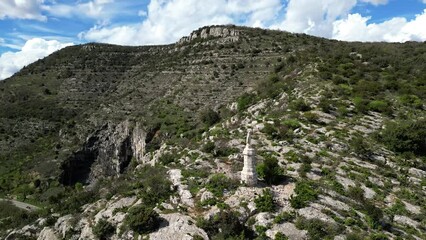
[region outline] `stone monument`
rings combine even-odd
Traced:
[[[246,141],[246,145],[243,151],[244,159],[244,165],[243,169],[241,173],[241,181],[247,185],[250,186],[254,186],[258,183],[257,182],[256,163],[256,155],[255,150],[251,145],[251,130],[248,130],[247,135]]]

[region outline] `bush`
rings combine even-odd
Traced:
[[[129,209],[128,213],[124,219],[124,223],[132,230],[141,234],[146,234],[155,231],[159,227],[161,220],[157,212],[156,212],[151,208],[144,205],[139,205]]]
[[[338,234],[344,230],[334,224],[328,223],[316,218],[312,219],[308,219],[300,218],[296,221],[296,227],[299,229],[304,229],[308,231],[309,240],[310,239],[314,240],[331,239]]]
[[[297,182],[295,190],[296,196],[291,196],[290,201],[292,207],[297,209],[307,207],[308,203],[317,199],[318,195],[317,191],[316,191],[311,182],[305,181],[300,181],[302,182]]]
[[[274,218],[274,223],[279,224],[293,220],[295,217],[295,213],[293,212],[283,212],[279,214]]]
[[[219,122],[220,118],[219,114],[215,111],[209,108],[205,110],[200,113],[200,119],[205,125],[210,126],[214,125],[215,123]]]
[[[236,213],[228,211],[221,211],[216,215],[208,220],[206,220],[203,218],[199,218],[196,223],[197,227],[204,229],[208,235],[212,239],[252,239],[254,235],[252,231],[245,227],[239,220]]]
[[[270,189],[264,189],[262,195],[256,198],[255,199],[254,201],[256,205],[256,208],[261,212],[270,212],[274,211],[275,207],[275,202],[273,198],[273,194]]]
[[[213,153],[215,149],[215,145],[214,142],[211,141],[207,142],[207,143],[203,145],[202,150],[204,152],[209,153]]]
[[[371,154],[371,151],[368,144],[364,139],[362,136],[357,136],[353,138],[352,138],[350,142],[350,146],[351,146],[355,153],[361,156],[367,156]]]
[[[139,196],[142,200],[145,205],[152,207],[161,202],[169,198],[172,193],[170,189],[172,183],[165,177],[167,173],[165,167],[154,167],[147,165],[137,173],[137,177],[136,184],[133,188],[141,189]]]
[[[256,98],[254,94],[246,93],[243,94],[243,95],[238,98],[237,103],[237,108],[239,112],[241,112],[248,108],[251,105],[255,102],[255,98]]]
[[[364,191],[361,187],[357,186],[356,187],[350,186],[347,192],[347,195],[349,198],[361,203],[364,202],[365,198],[364,197]]]
[[[238,184],[235,180],[233,180],[227,177],[223,174],[216,174],[212,176],[211,176],[206,185],[206,188],[211,192],[217,197],[222,197],[225,190],[229,190],[228,191],[232,190],[236,188]]]
[[[115,228],[112,224],[103,218],[101,218],[98,222],[93,228],[92,230],[94,235],[99,239],[102,240],[106,239],[114,233],[116,229]]]
[[[371,101],[368,105],[368,108],[373,111],[390,114],[391,112],[392,114],[392,110],[388,103],[384,101],[380,100],[373,100],[375,101]]]
[[[274,237],[274,240],[288,240],[288,237],[282,233],[281,232],[277,232]]]
[[[165,153],[161,155],[158,160],[159,160],[159,162],[163,165],[167,165],[175,161],[175,158],[173,154],[169,153]]]
[[[257,173],[260,178],[264,179],[264,181],[268,184],[276,184],[283,180],[283,169],[279,166],[278,161],[275,157],[268,155],[267,155],[262,163],[258,164],[256,168]]]
[[[283,140],[291,140],[293,136],[293,133],[287,126],[279,124],[278,122],[275,122],[274,125],[266,123],[264,127],[261,132],[265,133],[270,139]]]
[[[301,127],[301,125],[298,120],[292,119],[287,119],[282,122],[282,124],[290,129],[294,130],[300,127]]]
[[[291,103],[291,107],[293,110],[300,111],[304,112],[307,111],[311,110],[310,106],[302,99],[298,99],[296,100]]]
[[[388,147],[392,150],[400,153],[407,152],[411,152],[415,153],[419,155],[426,155],[426,119],[419,119],[417,120],[405,120],[394,122],[389,122],[385,125],[385,129],[381,133],[378,140],[384,143]]]
[[[368,105],[369,101],[364,99],[360,97],[357,97],[353,99],[354,104],[355,108],[355,110],[359,113],[366,113],[368,110]]]
[[[376,229],[378,229],[381,225],[383,214],[382,210],[374,205],[373,203],[369,202],[364,202],[362,206],[362,208],[364,212],[367,216],[367,222],[371,228]]]

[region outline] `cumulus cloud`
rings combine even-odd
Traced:
[[[325,0],[321,1],[315,0],[290,0],[286,9],[284,20],[280,23],[270,26],[273,28],[283,29],[292,32],[304,33],[324,37],[331,37],[333,30],[333,23],[336,19],[345,17],[358,2],[355,0],[347,0],[343,1],[339,0]]]
[[[42,5],[44,2],[44,0],[0,0],[0,19],[8,18],[15,19],[29,19],[36,20],[45,21],[47,20],[46,16],[42,15],[41,10]]]
[[[426,9],[422,14],[416,15],[416,17],[410,21],[405,18],[397,17],[378,24],[374,23],[368,24],[367,22],[371,17],[363,17],[359,14],[351,14],[345,19],[339,20],[334,22],[333,38],[341,40],[354,41],[376,41],[399,42],[403,42],[412,40],[417,41],[425,41],[426,39],[426,16]]]
[[[114,0],[94,0],[92,1],[84,2],[80,2],[77,4],[70,5],[68,4],[62,4],[44,5],[43,10],[47,11],[50,15],[60,17],[79,17],[83,16],[95,19],[104,19],[109,18],[114,10],[114,8],[108,6],[114,2]]]
[[[245,0],[207,0],[203,1],[195,0],[151,0],[148,6],[145,19],[140,23],[132,25],[118,26],[106,27],[108,26],[96,26],[85,32],[79,34],[80,38],[90,41],[94,41],[118,44],[131,45],[169,43],[175,41],[181,37],[188,34],[193,30],[206,25],[234,23],[251,26],[265,27],[276,17],[282,6],[280,0],[247,1]]]
[[[0,80],[7,78],[11,76],[18,71],[23,67],[56,51],[64,47],[69,46],[74,44],[70,43],[61,43],[55,40],[50,40],[50,41],[39,38],[34,38],[27,41],[20,51],[16,52],[9,52],[3,53],[0,57]]]

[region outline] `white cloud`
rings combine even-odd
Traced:
[[[94,0],[86,2],[80,2],[77,4],[62,4],[44,5],[43,10],[47,11],[50,15],[59,17],[63,18],[64,17],[72,18],[70,17],[80,17],[82,16],[95,19],[107,19],[112,16],[114,11],[114,7],[110,7],[111,4],[114,3],[114,0]]]
[[[203,1],[195,0],[151,0],[148,6],[146,17],[142,22],[134,25],[116,26],[107,27],[103,26],[96,26],[88,31],[79,34],[80,38],[90,41],[94,41],[128,45],[153,44],[169,43],[177,40],[181,37],[188,34],[193,30],[206,25],[235,23],[252,26],[264,27],[276,17],[282,6],[280,0],[246,1],[248,0],[207,0]]]
[[[336,19],[341,18],[346,16],[352,8],[356,5],[357,1],[355,0],[347,0],[343,1],[339,0],[325,0],[321,1],[315,0],[290,0],[287,7],[284,19],[281,23],[275,24],[270,27],[274,28],[283,29],[292,32],[302,32],[308,34],[325,37],[331,37],[333,30],[333,23]]]
[[[20,51],[16,52],[9,52],[3,53],[0,57],[0,80],[7,78],[11,76],[18,71],[23,67],[60,49],[67,46],[74,45],[71,43],[61,43],[55,40],[48,41],[40,38],[34,38],[27,41]]]
[[[0,0],[0,20],[5,18],[18,19],[29,19],[43,21],[47,20],[46,16],[41,14],[41,7],[45,0]]]
[[[388,0],[360,0],[363,2],[369,3],[377,6],[378,5],[384,5],[388,3]],[[425,1],[426,1],[426,0],[422,0]]]
[[[399,42],[403,42],[412,40],[417,41],[426,41],[426,18],[426,10],[421,14],[417,15],[413,20],[409,21],[405,18],[397,17],[381,23],[374,23],[368,24],[367,22],[371,17],[363,17],[359,14],[351,14],[345,19],[339,20],[334,23],[333,38],[341,40],[354,41],[378,41]]]

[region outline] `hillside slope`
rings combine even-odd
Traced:
[[[74,239],[99,238],[128,239],[147,234],[154,239],[176,238],[176,229],[182,229],[182,237],[223,239],[232,237],[259,238],[321,239],[334,237],[351,239],[424,238],[426,221],[426,139],[425,101],[426,97],[426,43],[348,43],[283,32],[231,26],[213,26],[199,29],[175,44],[165,46],[129,47],[99,44],[89,44],[65,48],[25,68],[14,76],[0,83],[0,194],[38,204],[46,209],[36,213],[22,213],[12,217],[2,216],[2,234],[12,239],[22,235],[47,239],[46,235]],[[238,180],[242,165],[242,150],[247,129],[252,129],[259,162],[258,171],[262,181],[258,187],[245,187]],[[142,215],[159,224],[147,229],[141,228]],[[20,225],[31,224],[21,230],[11,231]]]

